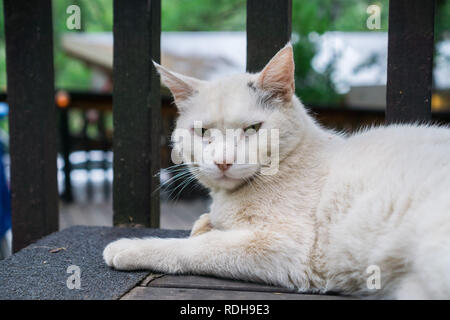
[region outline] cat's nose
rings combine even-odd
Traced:
[[[215,163],[217,166],[221,171],[225,171],[229,169],[229,166],[230,168],[232,164],[222,163]]]

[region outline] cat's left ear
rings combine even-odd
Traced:
[[[281,49],[269,62],[259,74],[257,80],[258,87],[263,90],[269,92],[272,97],[278,98],[286,102],[290,101],[295,91],[295,87],[294,72],[295,68],[293,56],[293,49],[290,41],[286,46]]]

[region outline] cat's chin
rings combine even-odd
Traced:
[[[223,189],[230,190],[234,189],[238,187],[244,183],[244,180],[242,179],[232,178],[227,176],[223,176],[221,177],[213,180],[217,188]]]
[[[245,180],[240,178],[232,178],[227,176],[224,176],[216,178],[211,178],[206,181],[199,181],[208,188],[211,189],[233,190],[239,187],[245,183]]]

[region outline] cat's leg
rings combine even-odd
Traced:
[[[104,250],[104,259],[108,265],[120,270],[137,270],[144,269],[166,273],[181,273],[211,275],[250,281],[254,281],[289,287],[295,287],[305,290],[309,289],[309,282],[306,273],[306,258],[301,255],[295,247],[289,245],[289,238],[280,238],[274,234],[260,231],[242,230],[223,231],[214,230],[194,237],[182,239],[161,239],[157,238],[143,239],[123,239],[110,243]]]
[[[200,235],[201,234],[211,231],[213,227],[212,226],[210,219],[210,215],[208,213],[204,213],[206,214],[203,214],[198,218],[194,224],[190,234],[191,237]]]

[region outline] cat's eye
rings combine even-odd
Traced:
[[[254,124],[245,128],[244,127],[244,132],[247,134],[257,133],[260,128],[262,124],[263,123],[257,123],[255,124]]]
[[[208,129],[204,128],[200,128],[196,127],[197,128],[192,128],[194,129],[194,133],[201,137],[203,137]]]

